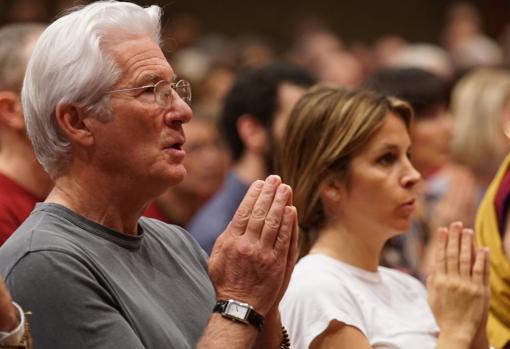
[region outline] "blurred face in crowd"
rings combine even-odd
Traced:
[[[409,228],[413,211],[415,207],[416,185],[420,180],[420,175],[412,165],[409,156],[411,141],[406,127],[401,118],[390,112],[385,118],[381,127],[361,149],[353,155],[350,166],[348,183],[341,186],[339,206],[335,214],[338,220],[347,226],[364,227],[366,231],[383,231],[387,234],[381,237],[386,239]]]
[[[268,173],[274,172],[275,156],[282,144],[287,124],[292,110],[297,102],[306,91],[304,87],[284,82],[278,87],[278,104],[277,109],[274,115],[272,127],[270,131],[270,137],[265,157],[265,160]]]
[[[220,138],[217,130],[213,123],[209,121],[201,119],[195,119],[183,126],[186,136],[186,142],[183,147],[186,153],[183,163],[187,171],[186,177],[178,186],[179,189],[188,193],[192,193],[201,198],[206,199],[213,195],[221,186],[228,167],[228,153]]]
[[[287,123],[292,110],[295,105],[300,98],[305,93],[306,89],[300,86],[289,83],[282,83],[278,89],[278,107],[273,120],[273,125],[272,129],[274,141],[278,144],[280,144],[284,135]]]
[[[112,121],[103,123],[92,118],[86,119],[93,129],[95,143],[94,156],[98,166],[104,171],[115,175],[119,173],[131,173],[130,180],[136,181],[142,189],[148,190],[152,186],[157,186],[158,190],[182,181],[186,173],[183,163],[185,153],[183,149],[184,140],[183,124],[191,119],[191,109],[172,89],[172,103],[165,107],[156,103],[152,87],[140,90],[119,92],[110,94]],[[173,81],[176,77],[171,67],[157,44],[148,37],[140,37],[111,44],[107,48],[117,62],[123,74],[120,80],[113,86],[112,90],[150,85],[162,80]]]
[[[453,123],[449,112],[444,104],[438,104],[419,114],[415,119],[414,127],[412,135],[413,139],[412,157],[413,163],[420,173],[425,177],[429,176],[446,164],[450,158],[450,144],[453,128]]]
[[[503,132],[502,133],[501,138],[502,148],[507,150],[506,151],[506,152],[510,151],[510,98],[508,98],[504,104],[501,110],[501,128]]]

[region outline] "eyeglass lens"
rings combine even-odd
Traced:
[[[169,106],[172,101],[172,89],[174,89],[181,99],[183,99],[189,106],[191,103],[191,87],[189,82],[182,80],[174,84],[165,81],[161,81],[155,85],[154,93],[155,91],[156,102],[162,106]]]

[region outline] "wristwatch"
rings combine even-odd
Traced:
[[[231,300],[218,300],[214,308],[213,307],[213,312],[218,312],[223,316],[230,319],[255,326],[259,330],[261,330],[264,324],[264,317],[255,311],[252,306],[246,303],[242,303],[238,301],[230,299]]]

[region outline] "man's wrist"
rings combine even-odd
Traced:
[[[10,301],[4,305],[4,304],[0,307],[2,314],[0,324],[0,332],[7,333],[13,330],[18,326],[20,318],[17,311],[16,306],[14,306],[12,301]]]
[[[262,330],[265,321],[263,316],[255,311],[251,305],[231,299],[227,300],[218,300],[214,308],[213,307],[213,312],[216,312],[229,319],[249,325],[251,325],[258,329],[259,331]]]
[[[267,315],[264,327],[262,331],[258,335],[255,347],[257,349],[265,349],[269,348],[274,349],[285,349],[290,348],[290,339],[287,331],[281,322],[280,314],[277,305],[271,309]]]

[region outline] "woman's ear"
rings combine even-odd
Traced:
[[[87,124],[86,120],[88,116],[79,108],[73,104],[58,104],[56,111],[56,119],[61,131],[71,143],[77,143],[83,145],[89,145],[93,144],[94,138]]]
[[[336,180],[330,180],[327,185],[324,186],[321,192],[321,196],[326,200],[332,202],[339,202],[341,199],[341,187],[340,183]]]
[[[343,188],[341,184],[338,180],[329,180],[326,185],[324,185],[320,192],[320,195],[323,206],[324,212],[326,216],[326,220],[336,219],[337,216],[341,207],[344,194]]]

